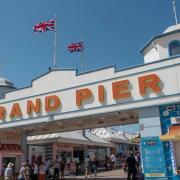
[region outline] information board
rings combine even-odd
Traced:
[[[142,138],[141,141],[141,147],[142,155],[143,159],[142,160],[144,173],[145,177],[165,177],[166,175],[166,170],[163,153],[163,145],[159,138],[160,137],[150,137],[146,138]]]

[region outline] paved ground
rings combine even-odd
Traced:
[[[97,180],[95,179],[100,180],[105,180],[103,179],[112,180],[125,180],[127,179],[125,174],[122,170],[118,169],[119,170],[115,170],[102,172],[97,173],[97,176],[95,177],[90,178],[88,175],[88,179]],[[78,179],[80,180],[85,179],[85,176],[65,176],[65,179],[70,180],[72,179],[73,180],[73,179],[78,180]],[[4,178],[2,177],[0,177],[0,180],[4,180]],[[17,180],[17,177],[14,177],[14,180]]]
[[[116,179],[120,179],[124,180],[123,179],[125,180],[127,176],[126,175],[123,171],[124,170],[117,169],[119,170],[114,170],[110,171],[102,172],[97,173],[97,176],[96,177],[92,177],[91,179],[95,180],[96,179],[100,180],[103,179],[112,179],[110,180]],[[67,180],[74,179],[85,179],[85,177],[83,176],[66,176],[65,179],[69,179]],[[89,177],[88,175],[88,179],[90,179],[90,175]]]

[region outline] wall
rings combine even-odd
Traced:
[[[32,156],[36,156],[36,159],[38,156],[42,156],[42,160],[45,161],[45,147],[43,146],[31,146],[30,144],[29,149],[29,160],[31,164],[31,162]]]
[[[169,58],[170,57],[169,52],[169,43],[172,41],[176,40],[180,40],[180,32],[177,32],[179,33],[172,34],[155,39],[152,44],[150,44],[147,48],[144,53],[144,62],[147,63],[148,63],[160,60]],[[154,42],[154,46],[153,44]]]
[[[139,110],[139,120],[140,130],[140,134],[142,138],[146,137],[155,136],[160,136],[161,134],[161,127],[159,113],[159,108],[157,107],[153,107],[151,108],[144,108]],[[152,134],[153,131],[153,136]]]
[[[176,40],[180,40],[180,32],[178,33],[169,35],[164,37],[160,39],[159,40],[158,48],[159,52],[159,59],[164,59],[169,58],[169,43],[172,41]]]
[[[159,52],[156,44],[156,47],[153,47],[151,44],[151,48],[153,48],[148,50],[147,51],[144,56],[144,62],[147,63],[159,60]]]

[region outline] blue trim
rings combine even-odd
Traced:
[[[88,111],[96,109],[106,108],[114,106],[119,106],[123,105],[130,104],[138,102],[146,101],[155,100],[162,98],[164,98],[165,100],[165,98],[179,95],[180,97],[180,93],[176,93],[178,94],[173,94],[166,96],[156,97],[149,99],[141,99],[129,102],[119,102],[114,104],[104,105],[94,107],[85,109],[74,110],[66,112],[60,112],[52,115],[54,116],[58,115],[62,115],[72,113],[76,113]],[[45,116],[32,117],[24,119],[16,120],[18,121],[4,122],[0,123],[0,127],[2,124],[8,124],[21,121],[32,119],[41,118],[49,117],[51,115],[43,115]],[[134,110],[143,109],[149,107],[156,107],[153,105],[149,106],[145,106],[137,108],[129,108],[125,110],[121,110],[121,112],[129,110]],[[113,110],[115,111],[103,112],[105,113],[109,113],[114,112],[119,110]],[[92,115],[102,114],[104,113],[96,113]],[[164,102],[163,104],[159,104],[157,107],[161,105],[165,105]],[[179,103],[177,102],[171,102],[171,104],[174,103]],[[71,119],[69,118],[64,118],[67,119]],[[56,120],[55,120],[53,121],[58,121]],[[1,127],[0,128],[1,130]]]
[[[178,40],[174,40],[172,41],[168,44],[168,47],[169,57],[176,57],[180,55],[180,53],[175,55],[172,55],[172,50],[171,52],[170,45],[172,45],[174,43],[178,43],[180,48],[180,41]]]
[[[170,32],[159,35],[156,36],[149,41],[140,51],[141,54],[143,55],[144,52],[149,45],[156,39],[157,39],[168,36],[173,34],[178,33],[180,32],[180,30],[176,30],[171,32]]]
[[[89,83],[76,86],[71,87],[58,90],[44,93],[38,94],[31,96],[20,98],[17,99],[4,102],[0,102],[0,105],[19,100],[28,99],[26,98],[31,98],[44,95],[52,93],[56,93],[58,92],[65,91],[73,89],[82,87],[91,85],[99,83],[101,83],[111,80],[116,80],[120,78],[123,78],[128,76],[129,77],[133,75],[143,74],[141,73],[145,72],[149,72],[153,70],[165,69],[167,66],[158,68],[154,69],[151,69],[135,73],[132,73],[127,75],[119,76],[121,77],[116,77],[108,79],[98,81]],[[135,68],[139,67],[143,67],[144,66],[148,64],[142,64],[144,65],[141,65],[120,70],[116,70],[114,66],[109,67],[101,68],[101,70],[104,69],[114,68],[114,73],[124,71]],[[172,67],[176,66],[180,64],[180,61],[179,63],[170,65],[167,67]],[[15,90],[15,91],[22,90],[27,88],[31,88],[32,86],[31,84],[31,86],[20,89]],[[147,63],[149,64],[153,64],[158,63],[162,61],[165,61],[163,60],[157,62],[153,62]],[[173,59],[178,57],[172,57],[173,58],[167,58],[169,59]],[[97,70],[93,70],[95,71],[90,71],[92,72],[99,71]],[[8,93],[13,93],[13,91],[12,91]],[[6,100],[4,99],[6,98],[2,99],[2,100]],[[47,74],[46,72],[45,76]],[[179,55],[178,58],[179,57],[180,57]],[[81,75],[83,75],[82,73]],[[76,76],[78,76],[77,74]],[[8,94],[7,92],[6,94]]]

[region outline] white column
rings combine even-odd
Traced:
[[[159,113],[159,108],[157,107],[150,107],[152,108],[148,108],[140,109],[139,112],[139,116],[140,132],[141,138],[148,137],[156,136],[160,136],[161,134],[161,127]]]

